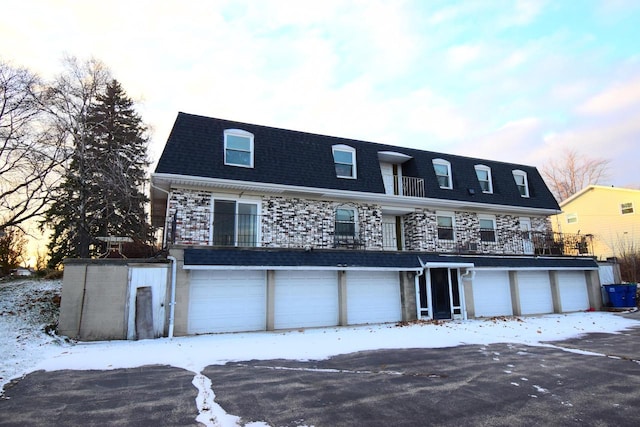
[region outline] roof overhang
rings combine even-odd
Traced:
[[[546,216],[560,213],[560,210],[548,208],[537,208],[464,201],[424,197],[414,197],[365,192],[297,186],[259,182],[261,183],[225,179],[158,173],[153,173],[151,177],[152,216],[161,213],[153,210],[159,208],[166,207],[166,200],[169,192],[172,188],[183,187],[229,190],[233,190],[241,192],[254,192],[268,194],[281,194],[325,198],[348,201],[357,201],[380,204],[390,211],[394,209],[401,211],[412,210],[417,208],[448,209],[517,214],[524,216]]]
[[[378,151],[378,159],[382,162],[390,163],[395,164],[401,164],[413,158],[414,157],[402,153],[391,151]]]

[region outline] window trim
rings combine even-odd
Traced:
[[[475,172],[476,172],[476,176],[480,185],[482,192],[488,194],[492,194],[493,192],[493,186],[492,179],[491,168],[485,165],[479,164],[474,166]],[[482,181],[479,176],[478,178],[478,173],[479,171],[483,171],[487,172],[487,181]],[[488,184],[488,190],[485,191],[482,187],[482,182],[487,182]]]
[[[630,215],[635,213],[635,209],[634,204],[633,202],[622,202],[624,203],[620,203],[620,209],[621,215]],[[624,207],[624,205],[629,205],[628,207]],[[631,211],[625,212],[625,210],[629,210]]]
[[[351,165],[352,175],[339,175],[336,169],[336,178],[351,179],[357,179],[357,169],[356,152],[355,148],[347,145],[342,144],[332,145],[332,155],[334,162],[334,169],[337,164],[344,165]],[[339,162],[336,161],[335,155],[336,151],[347,152],[352,155],[352,162],[351,164]]]
[[[513,170],[512,172],[516,186],[521,197],[529,198],[530,196],[527,173],[525,171],[519,170]],[[521,186],[518,182],[516,178],[516,176],[520,176],[523,178],[524,184]],[[524,195],[520,190],[520,188],[524,188]]]
[[[453,189],[453,181],[451,163],[448,161],[441,158],[431,160],[434,168],[434,171],[438,184],[441,189]],[[446,175],[439,175],[436,169],[436,165],[445,166],[447,169],[447,174],[446,176],[448,181],[448,185],[444,186],[440,185],[438,178]]]
[[[455,213],[448,211],[436,211],[436,228],[437,238],[439,241],[452,242],[456,242],[455,223]],[[446,217],[451,219],[451,232],[452,238],[450,239],[440,238],[440,227],[438,221],[438,217]]]
[[[334,234],[337,236],[341,236],[352,237],[355,239],[358,234],[359,225],[358,222],[358,209],[355,207],[347,205],[340,205],[335,208],[334,213]],[[347,224],[351,224],[351,222],[343,221],[338,221],[338,210],[351,211],[353,215],[353,235],[349,234],[338,234],[337,230],[335,230],[337,224],[340,223]]]
[[[239,129],[224,129],[224,146],[223,151],[224,161],[224,165],[249,168],[254,168],[254,136],[252,133]],[[229,162],[227,159],[227,151],[229,150],[241,152],[248,152],[244,150],[239,150],[227,147],[228,136],[236,136],[246,138],[248,138],[250,146],[248,151],[250,156],[250,165]]]
[[[496,217],[492,215],[479,215],[478,217],[478,221],[480,236],[480,242],[483,243],[496,243],[497,241],[497,226]],[[484,230],[488,231],[490,229],[483,229],[480,225],[480,221],[482,220],[491,221],[493,226],[492,228],[493,232],[493,240],[484,240],[482,237],[482,231]]]

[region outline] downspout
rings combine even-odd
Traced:
[[[171,289],[170,306],[169,325],[168,338],[173,338],[174,329],[175,307],[176,278],[177,274],[177,259],[173,256],[167,256],[167,259],[171,261],[172,265],[172,270],[170,287]]]

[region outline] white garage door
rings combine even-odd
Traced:
[[[188,332],[192,334],[219,332],[230,332],[266,330],[266,275],[264,271],[202,271],[192,271],[191,275],[188,324]]]
[[[587,310],[590,306],[588,297],[585,273],[581,271],[560,271],[558,274],[558,279],[560,298],[562,308],[562,312],[579,311]]]
[[[349,271],[346,276],[347,284],[347,320],[348,324],[395,322],[402,320],[400,287],[398,272],[381,272]]]
[[[531,314],[553,313],[553,303],[548,271],[518,271],[518,279],[520,300],[522,315]]]
[[[338,283],[336,271],[275,271],[274,329],[284,329],[306,327],[334,326],[338,324]]]
[[[473,293],[473,297],[476,317],[482,317],[501,316],[505,315],[509,316],[513,314],[508,272],[504,271],[477,271],[472,285]]]

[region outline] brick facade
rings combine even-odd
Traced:
[[[383,250],[382,208],[378,205],[352,202],[348,203],[276,196],[263,196],[259,203],[261,211],[257,221],[260,234],[259,246],[275,248],[349,248],[375,250]],[[492,254],[524,254],[528,250],[520,229],[520,217],[512,215],[495,215],[496,229],[496,242],[481,241],[479,215],[473,212],[454,211],[455,240],[438,240],[438,233],[436,211],[429,209],[417,209],[413,212],[402,216],[404,250],[455,253],[462,252]],[[182,189],[172,191],[169,198],[166,242],[181,245],[211,245],[212,219],[212,203],[215,197],[211,192]],[[335,212],[340,207],[352,208],[357,211],[356,235],[353,241],[345,243],[335,240]],[[552,229],[548,218],[531,218],[533,232],[547,232]]]

